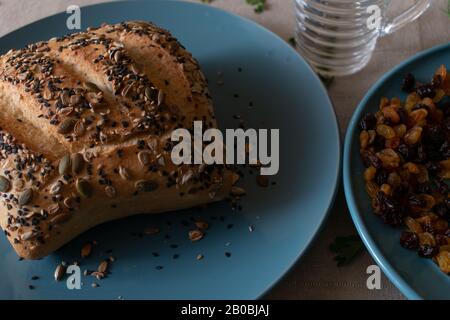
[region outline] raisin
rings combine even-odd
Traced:
[[[361,153],[361,156],[364,164],[367,168],[371,166],[377,168],[381,168],[382,164],[381,160],[377,157],[371,152],[367,150],[363,150]]]
[[[436,95],[436,90],[432,85],[428,84],[424,84],[416,88],[416,93],[422,98],[420,99],[429,98],[433,99]]]
[[[407,249],[411,249],[414,250],[418,248],[419,244],[419,240],[416,234],[412,232],[408,232],[406,231],[401,233],[400,242],[401,246]]]
[[[378,170],[375,177],[375,182],[380,186],[386,183],[387,183],[388,178],[388,174],[389,175],[387,171],[383,169],[379,170]]]
[[[438,252],[438,251],[435,247],[427,245],[420,245],[418,251],[418,255],[425,258],[431,258],[435,256]]]
[[[370,113],[367,113],[362,119],[360,122],[360,126],[361,130],[371,130],[375,128],[377,121],[377,120],[374,114]]]
[[[448,220],[450,217],[450,212],[449,210],[444,203],[440,203],[434,207],[434,212],[443,218]]]
[[[402,90],[409,93],[413,91],[415,87],[416,81],[416,80],[413,74],[409,73],[407,73],[404,78],[403,81],[402,86]]]

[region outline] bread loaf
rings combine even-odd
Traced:
[[[127,22],[90,29],[83,32],[30,45],[20,50],[12,50],[0,57],[0,196],[0,225],[19,256],[29,259],[36,259],[47,255],[89,228],[104,222],[140,213],[157,213],[191,207],[222,199],[228,194],[236,176],[224,166],[186,165],[175,166],[169,157],[174,144],[170,140],[171,132],[177,128],[192,128],[194,120],[202,120],[204,129],[217,127],[205,79],[197,62],[169,32],[147,22]]]

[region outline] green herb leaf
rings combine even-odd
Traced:
[[[297,47],[295,46],[297,45],[295,37],[292,37],[288,39],[288,41],[293,47]]]
[[[266,8],[266,0],[246,0],[247,4],[248,4],[254,7],[254,11],[257,13],[262,13]]]
[[[342,237],[337,237],[334,241],[330,246],[331,251],[337,255],[333,258],[337,263],[338,267],[345,265],[347,265],[353,261],[357,257],[359,253],[361,253],[364,247],[362,242],[358,235]]]

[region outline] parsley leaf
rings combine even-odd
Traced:
[[[359,253],[361,253],[364,247],[362,242],[358,235],[342,237],[337,237],[334,241],[330,246],[331,251],[337,255],[333,259],[337,262],[338,267],[349,264],[351,262],[357,257]]]
[[[248,4],[254,7],[254,11],[257,13],[262,13],[266,8],[266,0],[246,0],[247,4]]]
[[[297,44],[296,41],[295,37],[292,37],[288,39],[288,42],[292,45],[290,46],[296,47]]]

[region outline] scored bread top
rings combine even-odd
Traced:
[[[224,180],[236,179],[222,166],[174,166],[169,158],[173,144],[169,137],[174,128],[192,128],[194,120],[202,120],[204,129],[217,127],[205,79],[196,60],[167,31],[146,22],[127,22],[90,29],[83,32],[30,45],[20,50],[11,50],[0,59],[0,192],[5,209],[0,212],[0,225],[19,254],[32,258],[43,256],[60,245],[51,245],[44,249],[45,244],[61,233],[58,226],[70,220],[78,209],[88,211],[91,205],[114,205],[118,200],[158,190],[162,195],[175,193],[180,197],[201,193],[208,194],[212,202],[223,187],[230,184]],[[164,210],[165,205],[158,205],[155,211]],[[95,197],[95,201],[85,199]]]

